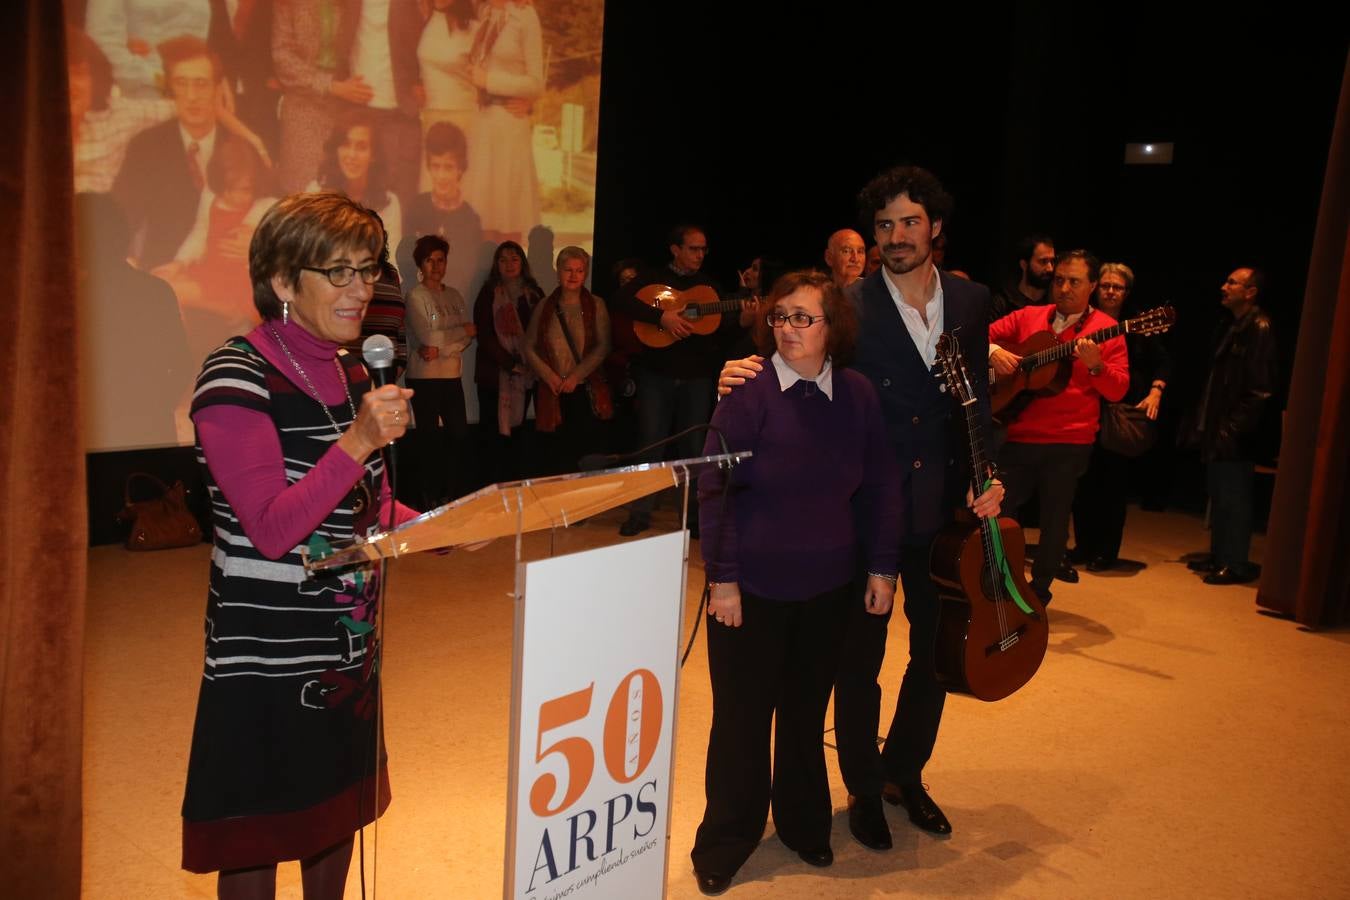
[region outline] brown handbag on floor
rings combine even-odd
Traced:
[[[157,478],[146,473],[136,472],[127,476],[124,489],[124,507],[118,515],[119,521],[131,521],[131,530],[125,542],[126,549],[140,551],[192,546],[202,541],[202,534],[199,524],[186,503],[186,489],[181,481],[176,481],[171,488]],[[139,480],[147,482],[156,487],[159,497],[136,501],[131,500],[133,483]]]

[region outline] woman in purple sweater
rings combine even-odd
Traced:
[[[210,353],[198,378],[191,411],[212,508],[215,535],[205,625],[205,664],[192,740],[183,811],[183,867],[193,872],[217,872],[220,898],[272,898],[278,861],[300,860],[305,900],[341,900],[355,832],[378,816],[390,800],[383,748],[378,739],[378,576],[373,566],[311,577],[302,564],[301,552],[366,535],[380,524],[416,515],[392,502],[378,450],[405,432],[410,392],[391,384],[374,390],[362,363],[339,348],[357,337],[377,279],[384,232],[372,213],[336,192],[287,196],[263,215],[248,252],[250,278],[262,325]]]
[[[884,615],[893,603],[899,541],[899,481],[874,389],[866,378],[845,368],[852,354],[858,327],[855,310],[827,275],[798,271],[780,277],[767,301],[769,312],[755,330],[760,352],[772,355],[772,376],[755,380],[722,400],[712,419],[731,450],[753,450],[754,456],[728,473],[713,471],[700,477],[701,546],[711,590],[707,639],[714,712],[706,766],[706,809],[691,856],[702,893],[720,894],[760,841],[771,805],[778,837],[811,866],[830,866],[831,801],[821,736],[850,603],[863,603],[873,614]],[[721,443],[711,434],[704,453],[720,452]],[[776,717],[774,752],[770,762],[770,728]]]

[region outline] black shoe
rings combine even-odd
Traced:
[[[1220,567],[1212,555],[1207,554],[1203,556],[1187,563],[1187,568],[1196,572],[1212,573]]]
[[[650,528],[650,522],[648,518],[637,515],[630,515],[621,525],[618,531],[619,535],[627,537],[636,535]]]
[[[892,849],[893,844],[891,835],[880,800],[875,797],[861,798],[849,795],[849,829],[854,838],[861,844],[870,849],[880,851]]]
[[[1078,571],[1066,562],[1061,564],[1054,576],[1057,579],[1069,583],[1078,583],[1080,579]]]
[[[831,847],[827,846],[822,849],[812,850],[798,850],[797,854],[801,860],[814,867],[823,868],[832,865],[834,859]]]
[[[1222,566],[1204,577],[1203,582],[1212,585],[1221,585],[1244,584],[1254,581],[1258,576],[1258,571],[1252,567],[1236,567]]]
[[[903,785],[898,788],[899,804],[906,809],[911,822],[921,829],[931,833],[944,835],[952,833],[952,827],[946,817],[921,784],[917,785]]]
[[[1116,564],[1116,560],[1102,556],[1098,556],[1089,561],[1086,566],[1088,571],[1094,573],[1099,573],[1112,570]]]
[[[706,896],[717,896],[727,891],[733,876],[720,874],[702,872],[695,870],[696,879],[699,891]]]

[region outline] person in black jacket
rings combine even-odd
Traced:
[[[673,227],[669,236],[670,262],[664,267],[643,272],[624,286],[616,299],[615,308],[633,322],[657,326],[675,340],[664,348],[646,347],[631,360],[637,392],[639,447],[647,446],[697,425],[705,425],[710,419],[714,403],[716,374],[731,341],[742,330],[737,315],[725,314],[713,334],[698,334],[676,308],[663,310],[638,299],[637,293],[649,285],[663,285],[679,293],[704,285],[720,295],[719,287],[702,266],[709,247],[706,233],[698,226],[684,224]],[[655,495],[632,502],[619,532],[626,537],[649,529]],[[695,431],[681,439],[674,451],[679,459],[697,456],[705,436]],[[658,448],[643,458],[644,462],[659,462],[664,452]],[[696,510],[690,507],[690,528],[697,537]]]
[[[1078,482],[1073,505],[1073,523],[1076,545],[1069,553],[1068,563],[1087,563],[1088,572],[1106,572],[1116,566],[1123,537],[1129,482],[1129,459],[1102,446],[1100,437],[1094,446],[1088,470]],[[1130,386],[1122,402],[1140,409],[1153,421],[1157,420],[1164,392],[1171,375],[1172,361],[1162,340],[1155,336],[1131,332],[1125,335],[1130,369]],[[1138,313],[1131,299],[1135,276],[1132,269],[1122,262],[1102,263],[1094,305],[1116,320],[1123,321]]]
[[[935,834],[951,833],[951,824],[922,784],[922,771],[933,752],[947,692],[936,679],[934,657],[940,600],[928,566],[932,542],[938,531],[953,520],[963,501],[980,517],[998,516],[1004,496],[1003,484],[997,480],[977,498],[970,497],[964,415],[933,374],[937,338],[943,332],[955,333],[968,364],[987,446],[990,419],[987,369],[978,362],[988,358],[987,326],[990,297],[987,287],[937,270],[931,258],[932,243],[949,217],[952,200],[932,172],[906,165],[880,174],[858,194],[861,231],[870,230],[880,249],[882,268],[849,286],[847,293],[859,310],[860,331],[854,367],[870,379],[878,393],[891,446],[902,471],[900,577],[909,629],[909,660],[883,750],[877,746],[881,698],[878,679],[885,652],[890,615],[868,615],[859,603],[851,614],[835,690],[835,727],[841,773],[849,794],[849,829],[857,841],[874,850],[890,849],[892,841],[881,800],[903,806],[914,825]],[[730,362],[724,367],[718,390],[731,390],[762,370],[759,356]]]
[[[1270,319],[1256,302],[1263,285],[1263,274],[1256,268],[1238,268],[1229,275],[1221,288],[1222,302],[1234,319],[1218,331],[1208,377],[1195,414],[1191,436],[1207,466],[1207,486],[1210,499],[1211,554],[1188,565],[1194,570],[1207,572],[1204,583],[1221,585],[1251,582],[1259,573],[1248,557],[1253,524],[1253,483],[1255,462],[1262,452],[1263,414],[1274,393],[1276,380],[1276,347]]]

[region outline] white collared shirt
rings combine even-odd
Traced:
[[[814,382],[821,392],[832,401],[832,364],[827,356],[819,374],[813,378],[806,378],[797,373],[776,351],[770,359],[777,374],[781,391],[786,391],[799,381],[809,381]]]
[[[943,291],[941,281],[936,268],[932,267],[935,288],[933,296],[926,305],[923,315],[906,301],[898,287],[892,280],[891,272],[883,267],[883,280],[921,357],[930,369],[935,363],[937,341],[943,330]],[[923,324],[926,317],[927,325]]]
[[[204,178],[209,163],[213,155],[218,129],[214,128],[205,136],[201,138],[195,138],[184,128],[180,121],[179,128],[180,134],[183,144],[184,152],[187,153],[189,147],[195,142],[198,147],[198,163]]]
[[[1085,310],[1079,313],[1065,316],[1057,311],[1053,318],[1051,326],[1054,333],[1059,334],[1079,321],[1087,311]]]

